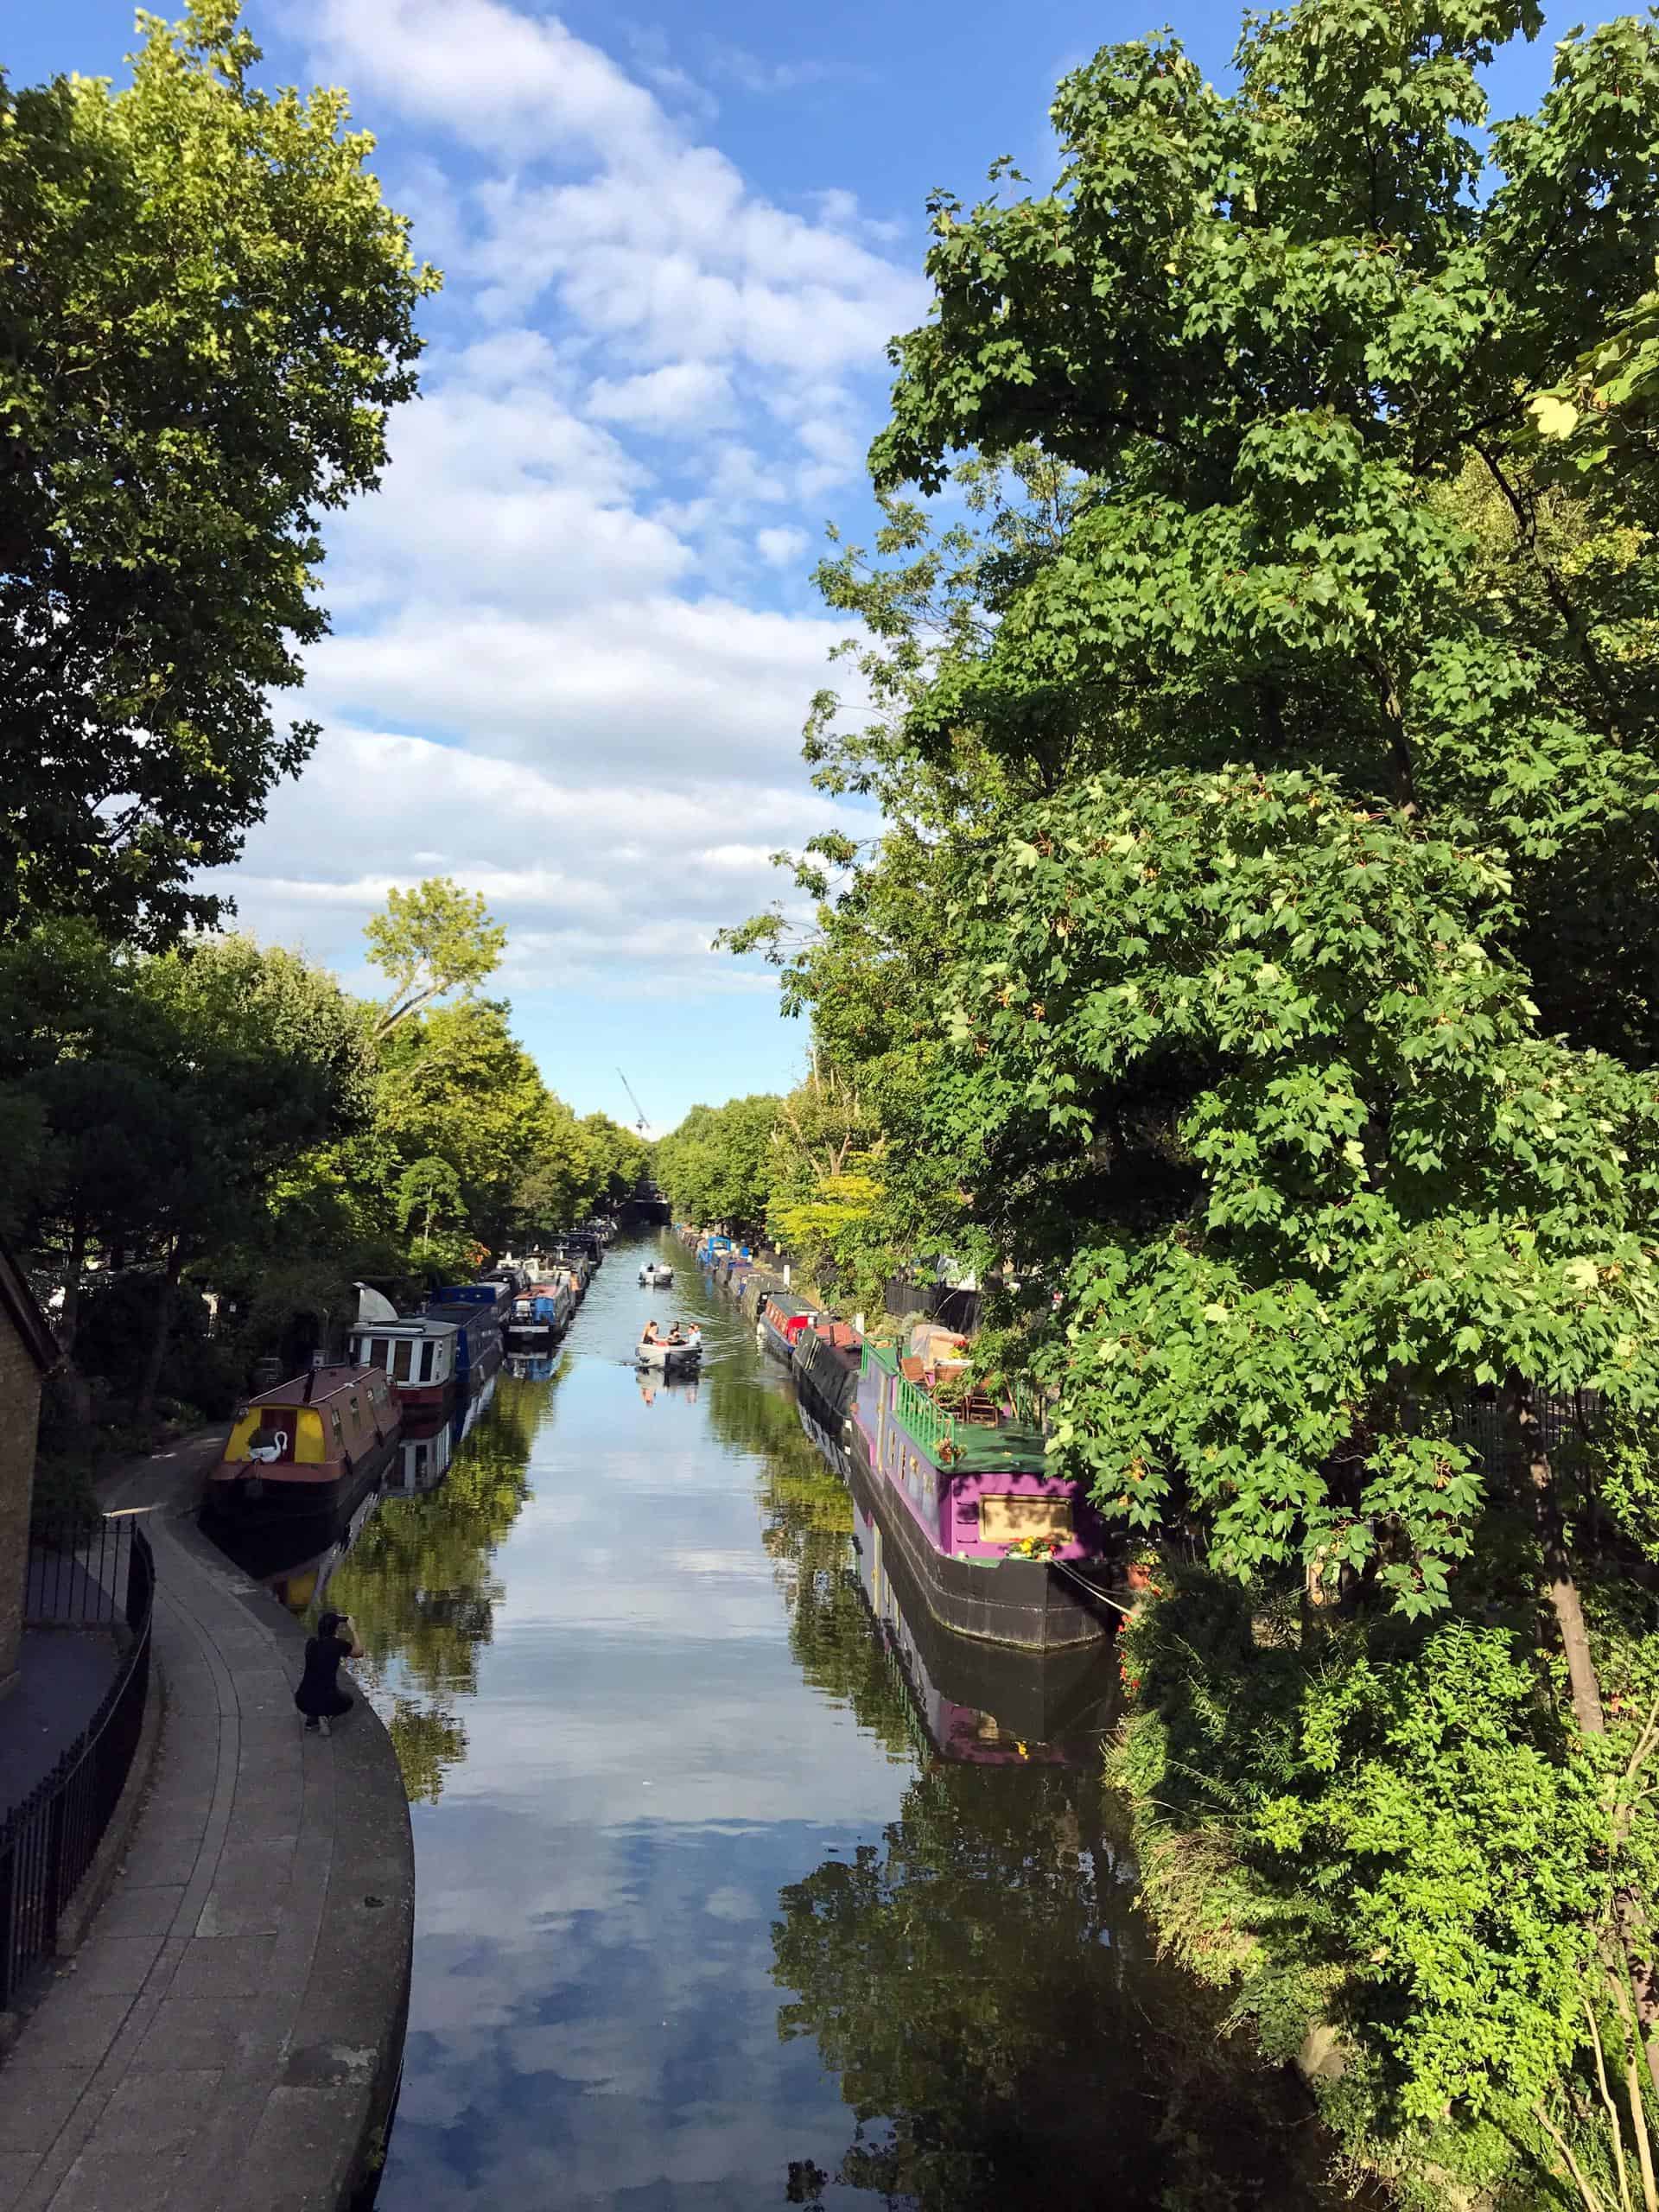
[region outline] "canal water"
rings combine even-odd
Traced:
[[[849,1494],[804,1436],[786,1376],[676,1243],[655,1237],[613,1247],[559,1354],[500,1378],[493,1401],[429,1491],[381,1500],[340,1555],[289,1585],[290,1602],[349,1610],[370,1656],[363,1675],[395,1738],[411,1796],[417,1866],[417,1945],[403,2094],[378,2201],[385,2212],[465,2206],[628,2212],[877,2203],[944,2212],[1082,2212],[1082,2208],[1294,2208],[1321,2204],[1319,2145],[1300,2098],[1218,2043],[1201,1999],[1154,1959],[1133,1905],[1133,1862],[1098,1766],[1115,1662],[1071,1670],[1046,1707],[1016,1665],[1003,1692],[995,1655],[975,1649],[965,1674],[885,1590],[879,1629],[861,1586]],[[699,1383],[642,1384],[627,1357],[645,1319],[698,1316],[708,1346]],[[639,1287],[639,1260],[658,1250],[681,1271],[672,1294]]]

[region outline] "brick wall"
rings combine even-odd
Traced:
[[[11,1687],[15,1678],[21,1632],[31,1495],[33,1487],[41,1380],[35,1360],[17,1332],[5,1306],[0,1304],[0,1696]]]

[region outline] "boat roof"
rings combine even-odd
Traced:
[[[376,1367],[338,1363],[310,1370],[246,1400],[246,1408],[271,1406],[286,1409],[302,1409],[306,1405],[315,1406],[362,1388],[372,1378],[385,1381],[383,1371]]]
[[[454,1333],[458,1325],[454,1321],[439,1319],[429,1314],[400,1317],[388,1321],[360,1321],[353,1326],[353,1334],[359,1337],[391,1336],[401,1332],[435,1337]]]

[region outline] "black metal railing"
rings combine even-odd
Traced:
[[[86,1726],[48,1774],[0,1823],[0,2011],[8,2008],[19,1987],[54,1951],[60,1916],[89,1869],[128,1777],[141,1732],[149,1681],[155,1579],[152,1550],[142,1530],[128,1519],[82,1534],[61,1570],[41,1558],[41,1595],[72,1610],[42,1612],[35,1618],[59,1626],[124,1621],[128,1637],[115,1677]],[[29,1590],[35,1592],[36,1554],[48,1548],[31,1545]]]
[[[133,1627],[129,1605],[137,1525],[132,1515],[88,1516],[31,1533],[24,1595],[24,1624],[37,1627],[111,1625],[124,1618]]]

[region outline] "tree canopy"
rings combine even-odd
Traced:
[[[0,931],[45,915],[85,914],[108,929],[154,940],[212,919],[222,902],[194,880],[198,868],[232,861],[275,785],[302,766],[317,733],[304,721],[278,729],[270,696],[302,682],[299,652],[327,627],[318,592],[322,516],[378,480],[389,410],[415,392],[416,306],[438,278],[411,258],[405,220],[387,207],[340,92],[265,93],[250,81],[259,54],[232,0],[196,0],[178,27],[144,16],[130,86],[78,76],[0,94],[0,693],[5,772],[0,798]]]

